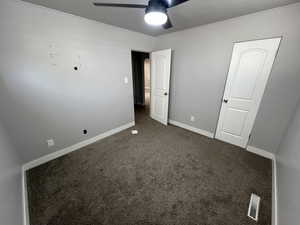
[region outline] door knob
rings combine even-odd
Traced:
[[[163,94],[166,96],[169,94],[166,92]]]
[[[228,103],[228,99],[224,99],[223,101],[224,103]]]

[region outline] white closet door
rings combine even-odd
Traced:
[[[216,138],[229,143],[245,148],[248,142],[260,104],[272,67],[281,39],[282,38],[275,38],[273,39],[269,39],[237,43],[234,45],[232,57],[227,80],[216,134]]]

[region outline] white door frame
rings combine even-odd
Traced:
[[[266,84],[264,90],[265,91],[267,85],[269,81],[269,79],[273,69],[274,63],[278,55],[278,52],[280,48],[280,46],[282,42],[283,37],[281,36],[277,36],[273,37],[260,39],[256,39],[246,40],[234,42],[233,43],[230,59],[228,67],[227,75],[226,80],[224,84],[223,93],[220,106],[219,107],[218,119],[215,127],[214,138],[217,139],[217,131],[220,120],[221,112],[223,104],[225,91],[227,84],[229,76],[230,67],[231,65],[231,61],[233,56],[235,44],[241,43],[245,42],[258,41],[273,39],[280,39],[279,43],[271,68]],[[251,135],[255,122],[257,114],[258,113],[262,98],[263,98],[264,92],[263,94],[259,102],[257,111],[253,124],[251,128],[250,134]],[[248,145],[250,140],[250,136],[249,137],[245,147],[246,149]]]
[[[170,59],[170,61],[172,60],[172,49],[165,49],[154,51],[149,52],[147,51],[132,49],[130,49],[130,57],[131,67],[132,82],[131,82],[133,85],[133,79],[132,62],[132,58],[131,56],[132,52],[138,52],[147,53],[149,54],[150,72],[150,99],[149,106],[150,112],[149,116],[152,117],[151,113],[152,107],[152,90],[153,86],[152,81],[153,81],[152,70],[152,63],[151,54],[154,52],[166,51],[166,50],[171,52]],[[134,122],[136,121],[135,117],[134,106],[134,92],[131,93],[133,93],[132,97],[133,101],[133,106]],[[168,101],[168,107],[169,105],[170,89],[167,93]],[[165,123],[162,124],[168,125],[169,119],[168,117],[167,120]],[[169,70],[170,74],[171,77],[171,64],[172,62],[170,62],[170,66]],[[170,79],[169,82],[168,86],[170,87]]]

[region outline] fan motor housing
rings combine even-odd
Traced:
[[[165,13],[167,13],[167,7],[162,1],[158,0],[150,0],[148,5],[145,10],[146,13],[154,11],[157,12],[157,11]]]

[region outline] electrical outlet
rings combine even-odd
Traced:
[[[193,116],[191,116],[190,119],[191,122],[194,122],[195,121],[195,117]]]
[[[47,139],[47,143],[48,147],[52,147],[56,144],[55,143],[53,139],[49,139],[48,141]]]

